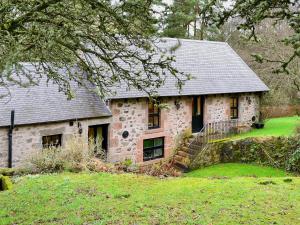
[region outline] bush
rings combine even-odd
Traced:
[[[92,158],[94,159],[91,159],[87,165],[87,169],[94,172],[116,172],[116,169],[114,165],[112,164],[106,163],[101,160],[97,158]]]
[[[51,172],[55,172],[62,171],[64,168],[64,160],[62,156],[62,151],[64,151],[60,148],[49,147],[49,148],[44,149],[40,152],[33,156],[30,161],[33,167],[33,171],[38,173],[45,172],[43,173]]]
[[[12,184],[12,183],[10,179],[8,176],[4,176],[0,175],[0,191],[11,190],[13,185]]]
[[[60,172],[64,170],[73,172],[77,172],[90,169],[90,168],[96,167],[88,164],[95,164],[96,156],[104,156],[103,152],[99,147],[95,145],[92,140],[88,145],[84,140],[84,139],[76,136],[72,136],[66,143],[64,147],[56,148],[52,147],[44,149],[32,157],[30,161],[33,167],[33,171],[39,173],[46,172]]]
[[[0,177],[1,175],[6,176],[12,176],[16,173],[16,169],[14,168],[0,168]]]
[[[289,171],[293,171],[299,173],[300,173],[300,147],[298,147],[295,152],[293,152],[287,161],[286,169]]]
[[[169,176],[176,177],[181,176],[181,172],[175,169],[173,165],[172,159],[168,159],[170,160],[163,160],[157,163],[141,166],[139,170],[139,173],[145,174],[150,176],[169,177]]]
[[[134,165],[131,159],[126,159],[125,161],[114,164],[110,164],[103,161],[107,157],[102,150],[91,141],[88,145],[84,140],[75,136],[68,140],[64,147],[56,148],[51,147],[42,150],[32,157],[30,161],[32,169],[32,173],[47,173],[67,171],[76,172],[84,171],[85,170],[97,172],[113,172],[111,173],[125,172],[142,173],[153,176],[178,176],[182,174],[172,167],[172,158],[163,160],[161,162],[141,167],[137,165]],[[191,135],[187,132],[182,135],[184,142]]]

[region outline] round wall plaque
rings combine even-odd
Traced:
[[[124,138],[127,138],[129,136],[129,132],[128,131],[124,131],[122,134],[123,139]]]

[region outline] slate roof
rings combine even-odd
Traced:
[[[218,94],[225,93],[258,92],[268,91],[269,89],[234,51],[227,43],[206,41],[188,40],[180,39],[181,46],[175,51],[176,61],[174,65],[178,70],[193,76],[195,78],[185,83],[180,94],[176,86],[175,80],[172,76],[168,75],[164,85],[158,91],[158,95],[163,96],[196,95]],[[75,92],[75,98],[67,101],[67,98],[63,93],[58,91],[58,86],[49,82],[48,85],[44,77],[40,84],[29,88],[11,87],[11,99],[4,98],[0,99],[0,127],[9,126],[10,122],[10,114],[11,110],[15,109],[15,124],[19,125],[71,120],[87,118],[93,118],[107,116],[111,116],[111,113],[104,103],[99,97],[85,89],[72,84],[72,88]],[[147,97],[146,93],[133,89],[128,89],[123,83],[115,86],[116,95],[109,96],[110,99],[134,98],[139,97]],[[171,48],[178,43],[178,39],[167,38],[163,38],[162,46],[167,49]]]
[[[158,91],[159,96],[197,95],[219,94],[232,93],[255,92],[264,92],[270,90],[228,44],[224,42],[219,42],[192,40],[167,38],[162,39],[166,42],[162,44],[163,48],[169,49],[177,44],[179,40],[181,46],[175,51],[176,61],[174,65],[179,71],[192,75],[195,78],[186,82],[181,92],[175,87],[176,81],[171,75],[167,76],[166,82]],[[124,83],[115,87],[115,95],[110,96],[111,99],[147,97],[146,93],[133,89],[129,89]]]
[[[40,82],[39,86],[34,86],[29,88],[11,87],[11,99],[5,98],[0,99],[0,127],[6,126],[10,126],[10,116],[11,110],[15,109],[15,124],[18,125],[60,121],[73,120],[87,118],[94,118],[106,116],[110,116],[112,114],[101,99],[84,88],[80,88],[74,84],[72,85],[75,92],[75,98],[71,100],[68,100],[64,93],[58,91],[58,86],[49,82],[48,86],[45,79]],[[0,93],[1,95],[1,88]]]

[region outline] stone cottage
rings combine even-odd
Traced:
[[[204,125],[224,121],[238,120],[244,126],[249,126],[259,119],[259,112],[260,96],[269,89],[235,52],[227,43],[190,40],[180,40],[180,46],[175,52],[177,69],[188,74],[192,75],[193,79],[186,82],[181,91],[176,88],[174,78],[168,77],[162,87],[157,90],[159,96],[158,101],[167,107],[161,108],[149,101],[145,93],[134,89],[129,89],[121,84],[115,88],[115,95],[108,97],[105,102],[101,100],[94,94],[84,89],[74,86],[76,93],[76,98],[69,100],[61,93],[56,85],[43,82],[38,86],[26,89],[22,88],[12,88],[11,101],[0,100],[0,167],[5,167],[9,165],[18,166],[34,151],[39,151],[50,145],[61,146],[71,135],[78,134],[86,140],[99,137],[103,140],[102,147],[107,153],[107,159],[112,162],[130,159],[136,163],[154,162],[171,154],[176,136],[185,130],[190,129],[195,133],[200,132]],[[176,44],[177,39],[165,38],[165,46],[172,46]],[[14,109],[14,127],[10,127],[12,111]],[[11,132],[11,145],[8,137]]]

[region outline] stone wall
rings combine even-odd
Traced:
[[[278,137],[256,138],[248,138],[240,140],[213,143],[209,144],[205,150],[199,152],[191,161],[190,166],[189,164],[190,169],[195,169],[215,164],[232,162],[245,163],[251,163],[270,166],[284,169],[293,172],[300,173],[300,148],[299,135],[292,137]]]
[[[161,124],[160,128],[148,130],[148,102],[147,98],[122,100],[113,100],[110,107],[113,114],[113,120],[110,126],[109,136],[110,142],[108,159],[111,161],[121,161],[126,159],[130,159],[134,162],[139,163],[143,161],[143,140],[158,137],[165,137],[164,141],[165,157],[167,157],[171,154],[175,139],[177,135],[187,129],[191,129],[192,111],[192,98],[188,97],[168,97],[160,99],[162,104],[167,104],[167,108],[161,109]],[[122,134],[125,131],[129,131],[129,136],[123,139]],[[175,105],[175,100],[179,101],[180,107],[178,110]]]
[[[204,111],[205,109],[204,118],[204,124],[209,123],[221,121],[226,121],[230,119],[230,95],[212,95],[205,98],[205,104]],[[259,117],[259,95],[254,93],[250,94],[239,94],[239,120],[243,122],[248,125],[252,124],[252,117],[255,116],[257,121]]]
[[[143,162],[143,140],[158,137],[165,137],[165,157],[169,157],[172,152],[177,135],[187,129],[191,129],[192,113],[192,97],[188,96],[184,97],[165,97],[161,99],[162,103],[167,104],[168,107],[161,110],[161,128],[148,130],[148,100],[144,98],[123,100],[111,100],[110,108],[113,114],[113,118],[93,119],[80,120],[83,131],[82,136],[87,137],[88,125],[97,125],[110,123],[109,127],[108,142],[108,160],[113,162],[128,159],[138,163]],[[78,124],[75,122],[73,126],[69,126],[69,122],[59,122],[55,123],[23,126],[18,126],[14,129],[13,140],[13,165],[20,165],[31,153],[41,148],[42,142],[42,136],[63,133],[63,138],[62,142],[64,143],[68,136],[78,133]],[[229,95],[212,95],[206,97],[204,111],[204,123],[228,120],[230,117],[230,106]],[[258,118],[259,110],[259,96],[255,94],[241,94],[239,100],[239,118],[250,125],[253,115]],[[0,167],[7,166],[7,155],[8,151],[7,134],[7,128],[0,128]],[[128,131],[129,135],[126,139],[121,136],[124,131]],[[175,100],[179,102],[180,106],[178,110],[175,105]]]
[[[109,161],[122,161],[126,159],[130,159],[134,162],[139,163],[143,161],[143,140],[158,137],[165,137],[165,157],[170,155],[174,146],[174,141],[177,135],[187,129],[191,129],[192,113],[192,97],[166,97],[161,99],[161,102],[167,104],[169,108],[161,110],[161,128],[148,130],[148,102],[147,98],[119,100],[112,100],[110,106],[113,116],[113,120],[109,129],[109,138],[110,142],[109,146],[108,157]],[[205,97],[204,116],[204,123],[208,123],[220,121],[225,121],[230,119],[230,95],[213,95]],[[248,125],[252,124],[251,118],[255,115],[258,119],[259,111],[259,96],[256,94],[239,94],[239,119]],[[128,131],[129,135],[126,139],[121,136],[124,131]],[[179,100],[180,108],[176,110],[175,100]]]
[[[42,149],[42,136],[53,135],[58,134],[62,134],[62,145],[64,145],[67,139],[73,135],[79,134],[78,122],[80,122],[82,128],[82,132],[81,136],[88,141],[88,126],[95,125],[106,124],[110,122],[111,118],[104,118],[100,119],[88,119],[75,121],[71,127],[69,122],[62,122],[43,124],[28,125],[20,126],[16,126],[13,132],[13,166],[19,166],[26,162],[33,153]],[[7,167],[8,161],[8,128],[0,128],[0,167]]]
[[[258,94],[251,93],[253,94],[241,94],[239,98],[239,119],[244,122],[248,125],[250,125],[254,122],[252,122],[252,117],[255,116],[256,122],[259,120],[260,108],[260,98]]]
[[[230,105],[229,96],[223,95],[210,95],[212,96],[208,96],[205,98],[204,113],[204,124],[215,122],[224,121],[230,119]]]

